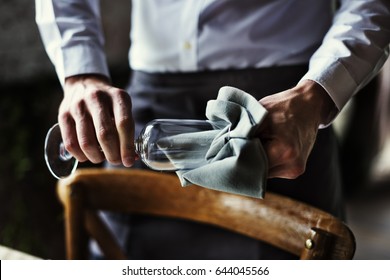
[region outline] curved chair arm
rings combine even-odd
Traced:
[[[145,170],[125,169],[80,169],[71,176],[58,182],[58,195],[65,208],[67,246],[68,258],[85,258],[86,238],[88,234],[96,239],[108,258],[126,258],[114,241],[109,241],[111,235],[99,218],[95,210],[105,210],[132,213],[138,213],[186,219],[198,222],[210,224],[248,236],[255,239],[264,241],[298,256],[302,259],[352,259],[355,251],[355,240],[352,232],[345,224],[335,217],[325,212],[301,202],[276,194],[268,192],[263,200],[216,191],[197,186],[181,187],[179,180],[175,175]]]

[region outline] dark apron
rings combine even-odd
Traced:
[[[171,74],[151,74],[137,71],[133,73],[129,90],[133,104],[133,115],[136,122],[136,136],[148,121],[157,118],[197,119],[206,119],[205,110],[207,101],[216,98],[219,88],[227,85],[239,88],[251,94],[258,100],[267,95],[283,91],[296,85],[299,80],[307,71],[307,66],[287,66],[271,68]],[[107,214],[107,218],[114,229],[121,243],[128,252],[129,258],[136,259],[278,259],[291,258],[291,255],[252,239],[207,225],[164,218],[154,218],[136,215],[132,216]],[[277,192],[308,203],[343,218],[343,211],[341,195],[341,181],[336,139],[332,128],[328,127],[319,131],[316,143],[309,158],[305,174],[295,180],[273,179],[268,181],[267,190]],[[141,164],[136,164],[141,168]]]

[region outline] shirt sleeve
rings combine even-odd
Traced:
[[[390,38],[390,1],[386,0],[342,0],[340,9],[336,13],[331,27],[319,48],[310,59],[309,70],[302,80],[307,79],[315,81],[321,85],[328,93],[334,102],[338,110],[341,110],[352,96],[371,80],[379,71],[388,57]]]
[[[54,65],[60,81],[63,85],[66,77],[82,74],[100,74],[109,77],[109,73],[106,59],[104,51],[104,38],[102,30],[100,14],[100,0],[35,0],[36,14],[36,21],[44,46],[49,57]]]

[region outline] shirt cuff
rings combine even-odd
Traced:
[[[336,112],[330,112],[327,123],[321,125],[320,128],[328,126],[335,118],[358,89],[358,85],[350,74],[341,62],[324,58],[316,58],[311,60],[308,72],[303,76],[301,80],[310,80],[314,81],[323,87],[335,104],[337,109]]]
[[[65,78],[67,77],[84,74],[98,74],[110,77],[107,63],[106,58],[104,53],[99,46],[89,43],[84,43],[80,45],[69,46],[62,48],[63,62],[63,69],[58,69],[57,71],[61,84],[64,85]]]

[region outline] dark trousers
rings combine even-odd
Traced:
[[[285,90],[294,86],[308,69],[306,65],[255,69],[220,71],[193,73],[163,74],[151,74],[134,71],[129,89],[133,104],[133,115],[136,121],[136,136],[148,121],[157,118],[200,119],[205,119],[205,110],[207,101],[216,98],[219,88],[226,85],[237,87],[253,95],[258,99],[270,94]],[[279,259],[292,258],[291,255],[252,239],[210,226],[170,219],[135,216],[106,214],[106,218],[114,229],[122,245],[127,249],[129,258],[140,259]],[[336,139],[332,128],[328,127],[319,131],[316,143],[309,158],[305,174],[295,180],[273,179],[268,181],[267,190],[280,193],[308,203],[343,218],[341,182]]]

